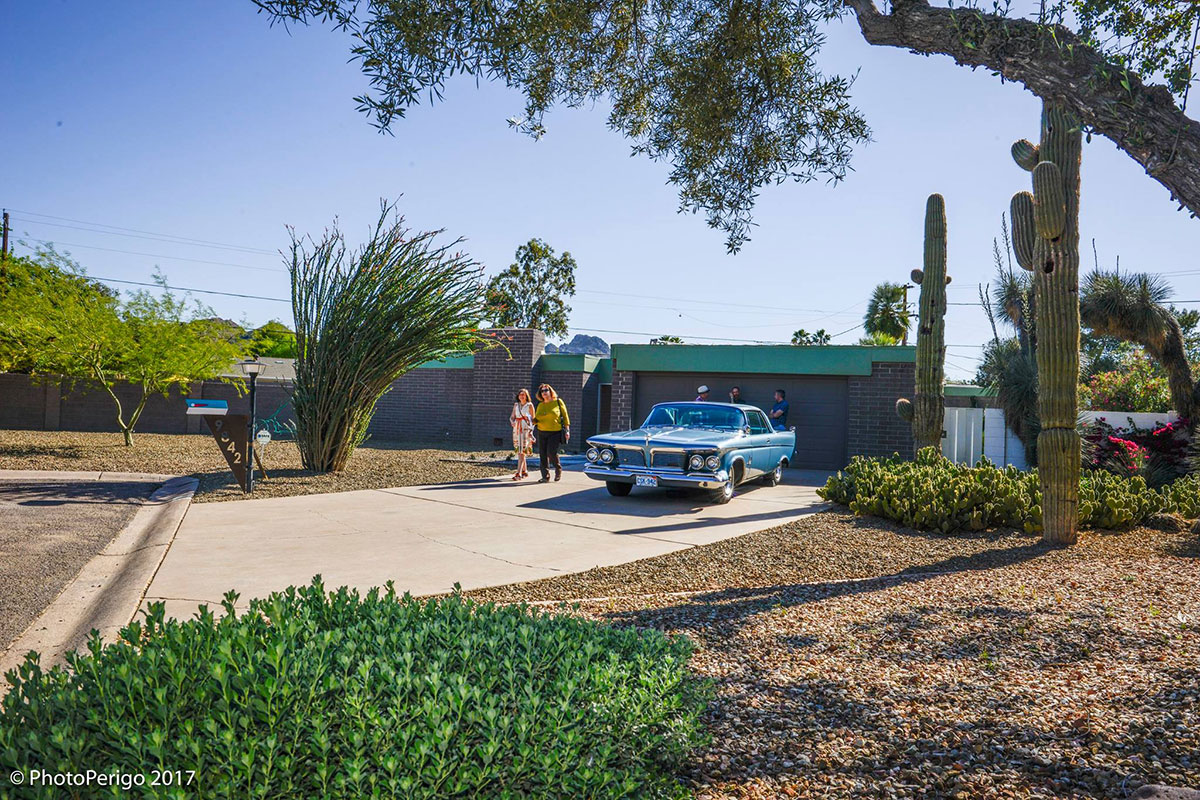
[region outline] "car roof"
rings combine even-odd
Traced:
[[[654,407],[668,405],[677,406],[681,405],[705,407],[736,408],[743,410],[761,410],[756,406],[745,404],[736,404],[711,401],[665,401],[660,403],[656,403]]]

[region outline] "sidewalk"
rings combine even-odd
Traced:
[[[456,582],[468,589],[528,580],[636,560],[780,525],[823,507],[815,492],[827,474],[792,470],[779,487],[745,486],[729,505],[712,505],[704,495],[636,489],[628,498],[611,497],[602,484],[568,470],[560,483],[513,482],[505,478],[428,486],[193,505],[146,595],[146,602],[164,601],[170,615],[189,617],[202,602],[215,607],[229,588],[240,592],[239,605],[288,586],[307,583],[318,573],[329,587],[348,585],[365,589],[393,580],[399,590],[419,595],[450,591]]]

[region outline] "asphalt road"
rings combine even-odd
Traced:
[[[4,650],[64,588],[87,562],[103,549],[137,512],[142,502],[160,485],[156,482],[96,481],[79,482],[23,480],[0,480],[0,651]]]

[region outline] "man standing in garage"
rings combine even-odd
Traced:
[[[786,393],[784,389],[780,388],[775,390],[774,398],[775,403],[769,414],[772,425],[775,429],[781,431],[787,429],[787,421],[789,410],[789,404],[786,399]]]

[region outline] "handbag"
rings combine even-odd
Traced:
[[[570,426],[568,424],[562,426],[563,438],[563,442],[565,443],[570,441]],[[563,418],[566,418],[567,414],[566,409],[560,397],[557,401],[558,405],[561,410]]]

